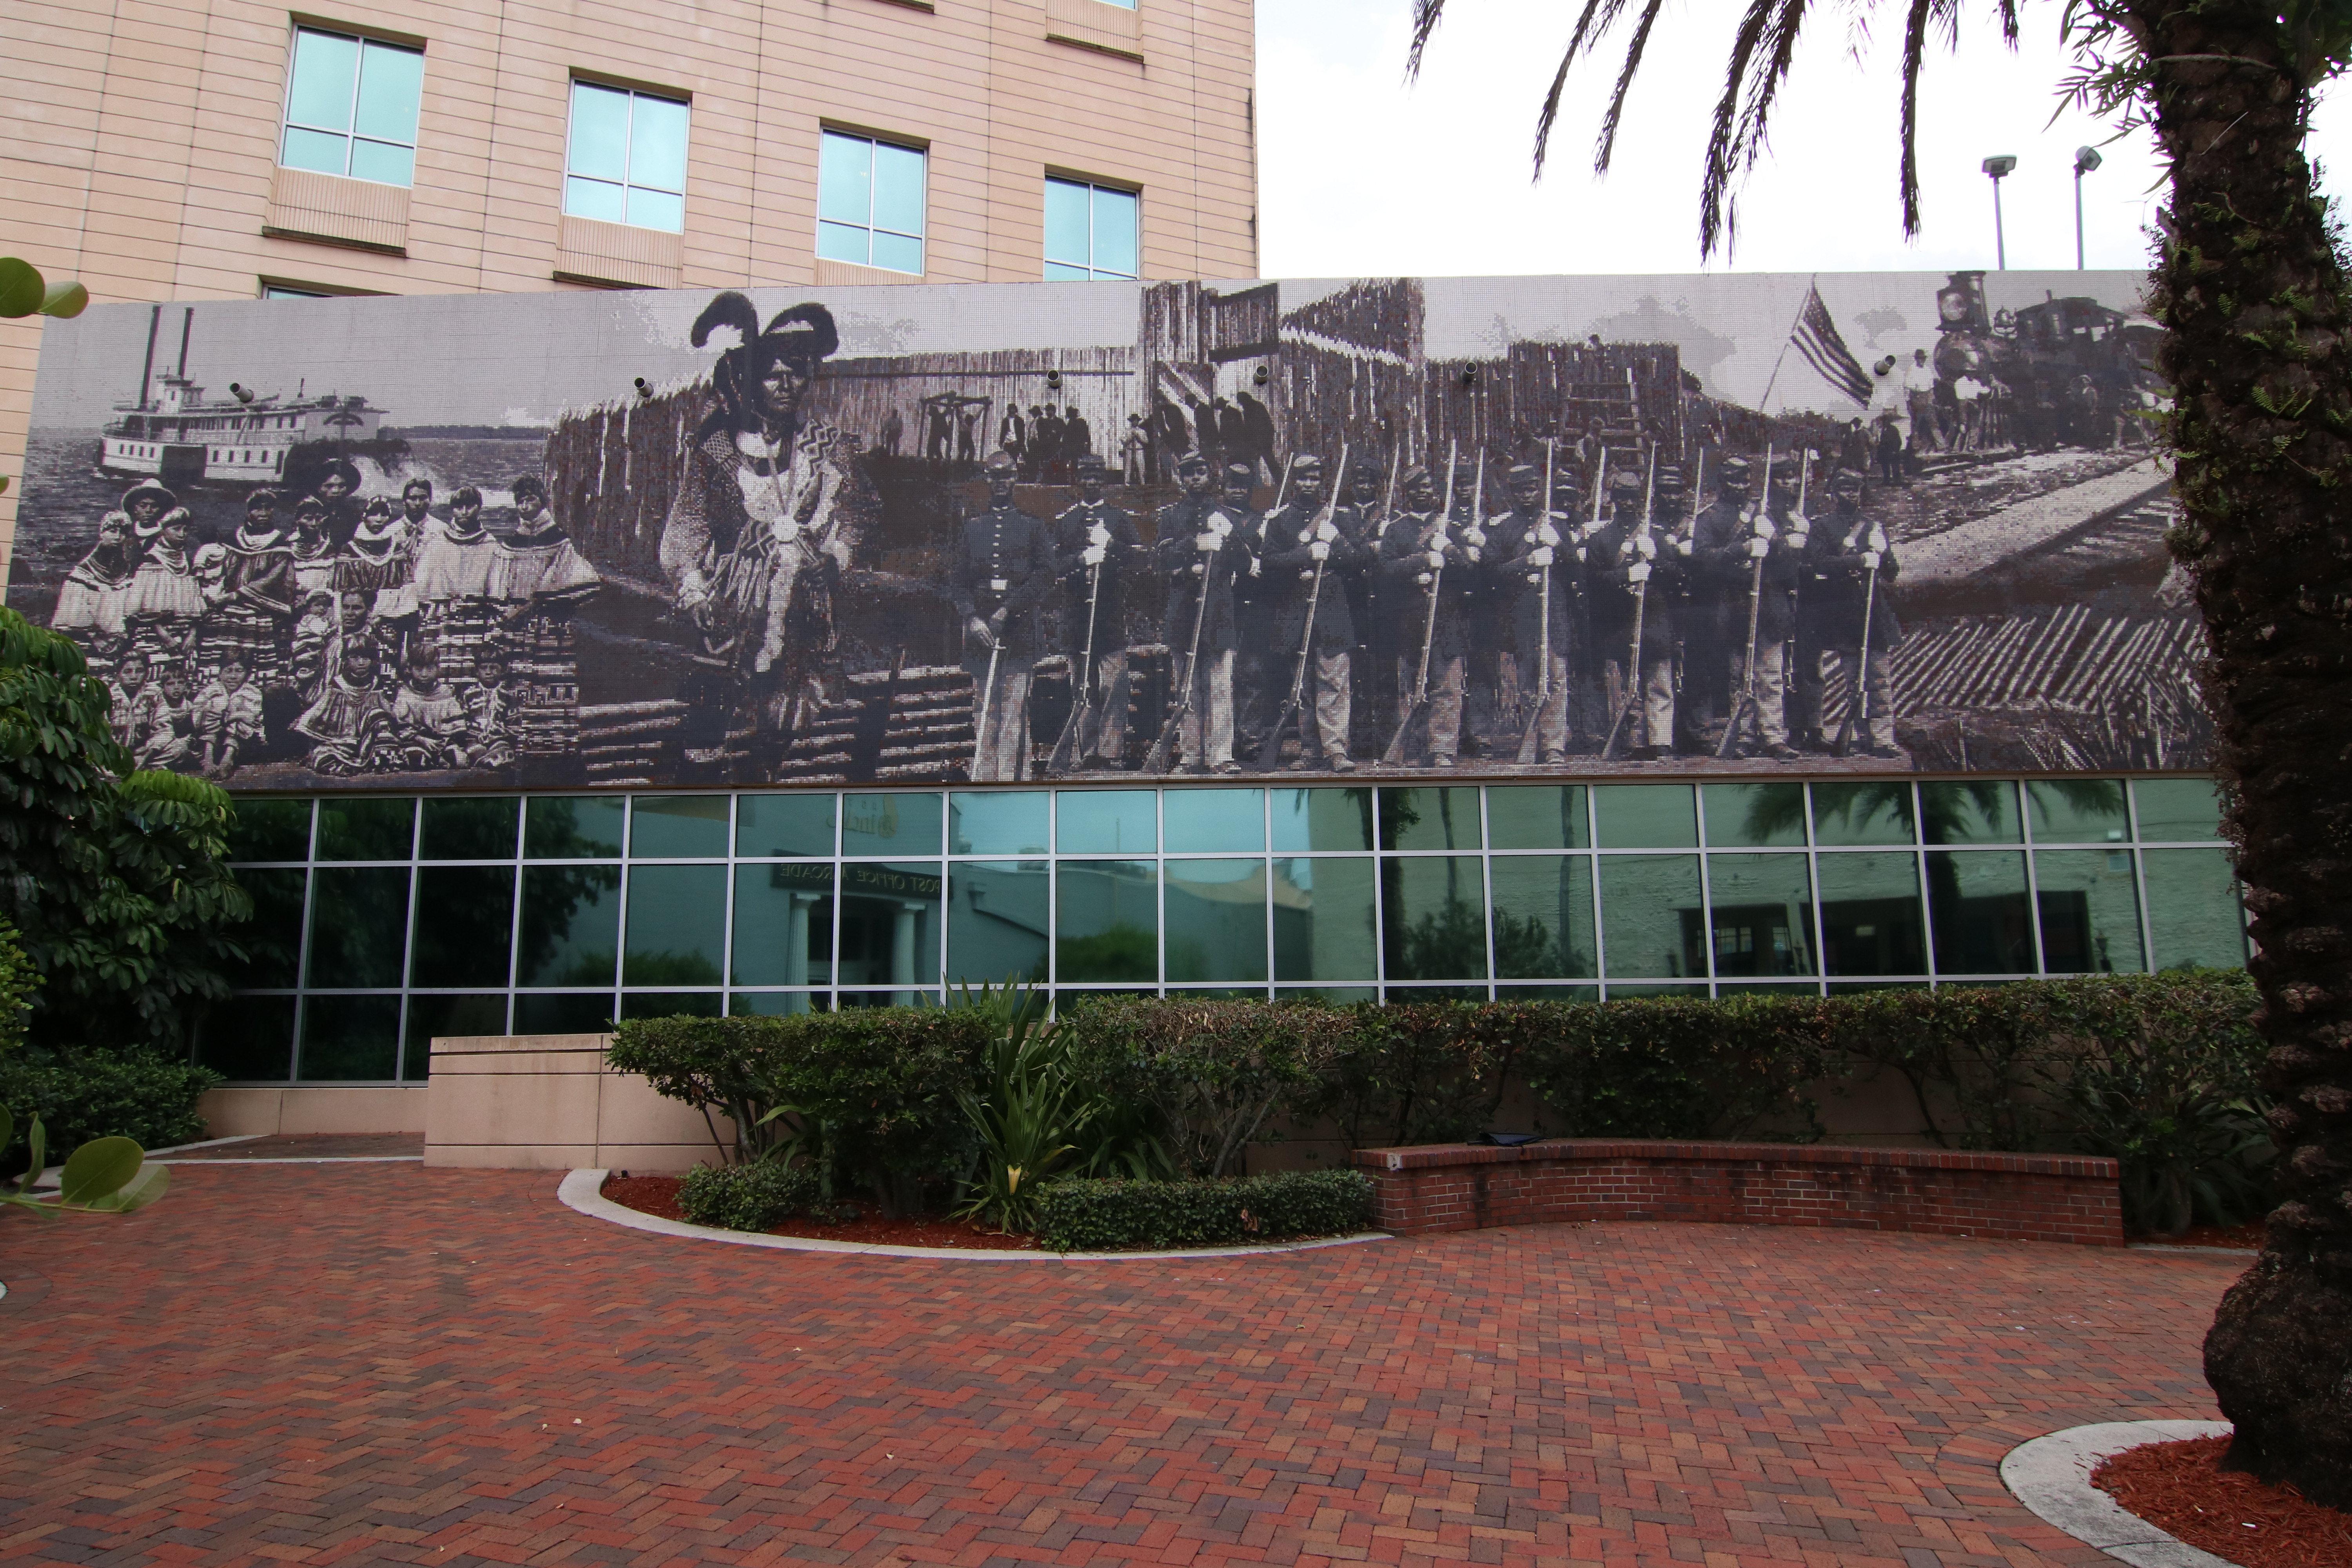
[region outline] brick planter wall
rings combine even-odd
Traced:
[[[2107,1246],[2124,1245],[2116,1162],[2106,1158],[1814,1145],[1559,1139],[1513,1147],[1454,1144],[1357,1151],[1353,1159],[1376,1184],[1376,1224],[1392,1233],[1408,1234],[1532,1223],[1592,1220],[1667,1220],[1841,1227]]]

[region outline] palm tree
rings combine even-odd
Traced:
[[[2158,219],[2149,307],[2168,331],[2158,360],[2175,395],[2168,430],[2182,519],[2168,542],[2193,581],[2211,650],[2200,676],[2217,724],[2216,763],[2249,908],[2279,1162],[2279,1197],[2259,1261],[2225,1296],[2205,1345],[2205,1373],[2235,1431],[2228,1462],[2336,1506],[2352,1506],[2352,786],[2347,761],[2347,673],[2352,670],[2352,536],[2339,501],[2352,476],[2352,302],[2333,216],[2301,148],[2318,87],[2345,70],[2352,46],[2352,5],[2344,0],[2067,0],[2051,6],[2080,65],[2058,88],[2068,100],[2151,134],[2167,165],[2170,197]],[[1737,184],[1762,154],[1769,116],[1807,23],[1832,8],[1825,0],[1747,0],[1714,110],[1698,191],[1701,249],[1710,255],[1734,239]],[[1537,121],[1538,174],[1570,68],[1622,28],[1627,40],[1596,145],[1595,169],[1606,172],[1627,93],[1652,47],[1664,0],[1584,0]],[[1899,183],[1906,234],[1918,230],[1915,90],[1929,43],[1957,39],[1961,0],[1905,0]],[[1416,72],[1446,0],[1417,0],[1409,73]],[[1987,20],[2014,43],[2024,0],[1990,0]]]

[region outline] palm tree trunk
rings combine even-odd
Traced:
[[[2151,295],[2168,333],[2161,363],[2175,390],[2176,484],[2185,515],[2170,544],[2192,573],[2212,648],[2202,676],[2218,726],[2217,768],[2231,800],[2225,820],[2252,910],[2260,1027],[2271,1047],[2264,1075],[2281,1159],[2279,1198],[2258,1263],[2227,1292],[2205,1345],[2205,1373],[2236,1432],[2228,1462],[2336,1506],[2352,1505],[2352,771],[2343,717],[2352,662],[2352,536],[2343,499],[2352,474],[2352,299],[2301,143],[2311,95],[2292,79],[2272,0],[2136,0],[2130,20],[2155,74],[2154,129],[2173,167],[2173,191]]]

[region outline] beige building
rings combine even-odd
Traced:
[[[247,0],[56,0],[0,15],[0,250],[87,284],[95,301],[249,298],[258,294],[502,291],[580,288],[1011,281],[1093,277],[1253,278],[1257,270],[1251,0],[503,0],[492,5],[348,0],[296,13]],[[0,474],[19,475],[39,338],[38,322],[0,321]],[[13,537],[16,493],[0,496],[0,543]]]

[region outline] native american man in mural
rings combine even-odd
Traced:
[[[824,683],[840,663],[834,599],[859,533],[876,510],[874,495],[856,462],[856,441],[811,416],[806,406],[823,363],[839,345],[835,319],[821,303],[802,303],[781,311],[761,329],[753,303],[738,292],[719,293],[694,321],[690,342],[700,348],[719,328],[733,328],[740,341],[722,353],[713,380],[715,405],[696,429],[688,467],[663,529],[658,560],[699,643],[684,696],[690,716],[685,759],[690,763],[717,763],[730,731],[751,730],[756,750],[770,762],[780,757],[824,695]]]

